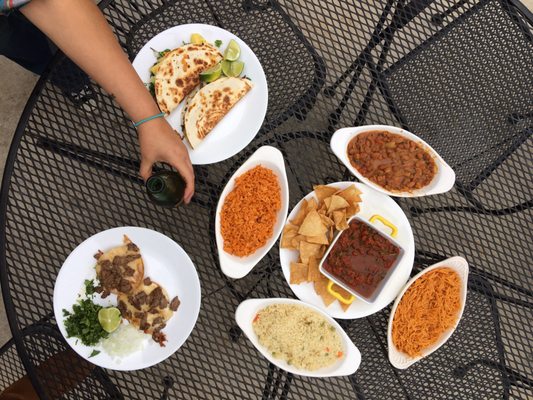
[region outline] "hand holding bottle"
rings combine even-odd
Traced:
[[[141,158],[140,175],[145,181],[150,177],[152,170],[152,166],[155,162],[159,161],[167,163],[176,169],[183,178],[186,185],[183,199],[185,203],[189,203],[194,193],[194,171],[186,148],[181,139],[164,118],[158,118],[138,126],[139,141],[141,150]]]

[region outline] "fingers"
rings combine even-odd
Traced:
[[[184,201],[187,205],[194,194],[195,187],[194,178],[194,171],[188,155],[183,156],[178,156],[173,159],[171,165],[178,171],[185,181],[186,185],[184,193]]]
[[[146,182],[147,180],[151,175],[153,162],[146,160],[148,159],[142,158],[139,173],[143,180]]]

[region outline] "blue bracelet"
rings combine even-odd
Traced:
[[[163,112],[160,113],[146,118],[145,118],[135,123],[133,123],[133,125],[135,128],[146,122],[151,121],[151,120],[165,116],[165,113]]]

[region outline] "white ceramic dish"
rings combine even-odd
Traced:
[[[453,170],[431,146],[417,136],[403,129],[397,127],[385,125],[368,125],[364,126],[343,128],[336,131],[332,137],[330,142],[331,148],[334,153],[353,175],[357,177],[360,181],[368,185],[376,190],[391,196],[400,197],[415,197],[443,193],[449,191],[453,186],[455,182],[455,173]],[[353,138],[361,133],[376,130],[386,131],[400,135],[421,144],[433,157],[436,163],[438,171],[430,184],[422,188],[409,192],[390,191],[374,183],[362,175],[357,169],[352,166],[347,154],[347,148],[349,143]]]
[[[360,300],[364,301],[368,303],[373,303],[380,296],[381,292],[387,285],[391,277],[394,273],[395,268],[400,264],[405,252],[401,246],[393,237],[378,230],[378,233],[399,248],[399,253],[396,259],[389,269],[388,273],[386,275],[376,288],[373,294],[367,298],[358,293],[352,289],[342,281],[329,273],[323,266],[324,262],[327,258],[332,249],[344,231],[340,232],[330,244],[319,265],[320,272],[338,285],[342,287]],[[372,222],[355,215],[349,219],[348,224],[353,220],[357,220],[366,225],[377,230]]]
[[[372,304],[356,299],[346,311],[341,308],[340,303],[336,301],[326,307],[321,297],[316,294],[313,283],[290,284],[290,262],[298,260],[298,251],[280,248],[279,252],[281,265],[284,276],[291,289],[300,300],[318,307],[334,318],[341,319],[353,319],[365,317],[381,310],[394,300],[409,278],[413,266],[415,245],[412,230],[407,218],[402,210],[392,198],[376,191],[365,184],[352,182],[338,182],[327,185],[342,189],[354,184],[361,192],[360,210],[357,215],[366,220],[376,214],[383,216],[395,225],[398,229],[396,240],[404,250],[404,256],[389,279],[389,281],[378,297]],[[289,214],[287,222],[295,217],[301,205],[301,200]],[[374,227],[388,236],[390,229],[377,222]],[[305,199],[316,198],[313,191],[303,198]]]
[[[192,33],[200,33],[210,44],[219,39],[223,42],[220,48],[222,53],[231,39],[235,40],[241,48],[240,60],[244,62],[245,66],[241,76],[249,76],[254,85],[253,89],[231,109],[229,113],[223,118],[196,149],[192,149],[187,140],[183,140],[188,149],[192,164],[210,164],[224,160],[236,154],[249,144],[259,130],[265,117],[268,103],[268,88],[265,74],[259,61],[254,53],[246,43],[230,32],[215,26],[204,24],[187,24],[173,27],[161,32],[146,43],[136,56],[133,62],[133,66],[142,81],[146,83],[150,81],[149,68],[155,63],[157,59],[152,49],[160,51],[167,49],[172,49],[182,46],[184,42],[189,42]],[[181,133],[181,111],[185,103],[183,101],[179,107],[166,117],[171,126]]]
[[[276,148],[269,146],[263,146],[256,151],[234,174],[229,180],[220,197],[217,207],[215,225],[217,247],[220,265],[223,273],[229,277],[234,279],[238,279],[247,275],[253,268],[266,254],[272,248],[282,231],[288,210],[289,198],[289,192],[284,159],[282,153]],[[272,236],[263,247],[259,248],[252,254],[246,257],[239,257],[226,253],[223,248],[223,239],[221,234],[220,221],[220,215],[226,196],[235,188],[235,179],[242,174],[259,165],[270,169],[277,175],[281,191],[281,207],[278,212],[276,224],[274,226]]]
[[[189,336],[196,322],[200,310],[201,294],[200,283],[195,267],[186,253],[176,242],[159,232],[139,227],[119,227],[100,232],[87,239],[74,249],[64,262],[56,279],[53,298],[54,314],[59,328],[69,345],[82,357],[88,361],[101,367],[116,370],[135,370],[151,366],[162,361],[177,351]],[[99,250],[105,251],[113,247],[123,244],[123,235],[127,235],[139,247],[144,264],[145,272],[144,277],[149,276],[153,281],[161,284],[167,291],[170,298],[178,295],[181,303],[163,331],[166,335],[168,340],[165,347],[161,347],[146,334],[142,349],[127,356],[119,358],[112,357],[105,352],[100,345],[87,347],[83,345],[75,338],[67,338],[62,309],[71,310],[84,286],[84,279],[93,279],[96,275],[94,254]],[[111,295],[105,299],[95,296],[95,301],[104,306],[117,306],[116,295]],[[101,350],[101,354],[88,358],[93,349]]]
[[[407,368],[416,362],[434,352],[444,344],[451,336],[457,327],[463,313],[466,301],[468,277],[469,269],[467,261],[463,257],[455,256],[435,264],[425,269],[413,277],[405,286],[397,298],[392,308],[389,319],[387,336],[389,360],[394,367],[399,369],[403,369]],[[392,340],[392,324],[397,307],[403,296],[409,287],[419,278],[423,275],[433,270],[445,266],[449,267],[457,272],[461,280],[461,306],[456,324],[441,336],[438,342],[426,349],[420,357],[411,357],[397,349]]]
[[[252,343],[265,358],[280,368],[294,374],[312,377],[329,377],[350,375],[356,372],[361,362],[361,355],[358,349],[337,322],[317,307],[310,305],[294,299],[280,298],[270,298],[268,299],[252,299],[242,302],[238,307],[235,314],[235,318],[238,325]],[[310,371],[298,369],[283,360],[272,357],[268,350],[260,344],[252,326],[253,320],[258,311],[272,304],[297,304],[308,308],[322,315],[336,328],[342,339],[345,354],[343,358],[331,366],[314,371]]]

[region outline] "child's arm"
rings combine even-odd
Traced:
[[[20,11],[58,46],[64,53],[114,97],[134,122],[161,112],[136,73],[112,32],[104,17],[92,0],[33,0]],[[139,126],[138,131],[141,150],[141,163],[140,174],[145,180],[150,176],[153,162],[160,161],[167,162],[178,170],[187,183],[184,198],[185,202],[189,202],[194,192],[194,172],[186,148],[179,137],[163,118],[157,118]]]

